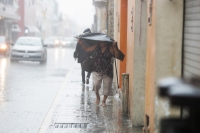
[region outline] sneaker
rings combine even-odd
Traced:
[[[89,78],[86,79],[86,84],[89,84]]]

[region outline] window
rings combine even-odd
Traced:
[[[13,5],[13,0],[7,0],[7,4],[12,5]]]
[[[4,4],[13,5],[13,0],[0,0],[0,2]]]
[[[0,0],[0,2],[5,4],[5,0]]]

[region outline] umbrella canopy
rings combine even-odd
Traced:
[[[74,37],[80,39],[84,42],[82,42],[86,47],[90,47],[91,49],[92,45],[94,45],[95,43],[95,45],[100,41],[104,41],[108,42],[107,45],[111,45],[112,46],[112,43],[116,41],[114,40],[110,37],[105,34],[101,33],[86,33],[82,34]],[[112,47],[115,47],[114,50],[114,57],[122,61],[123,61],[125,55],[118,49],[117,44],[114,46]]]
[[[85,33],[87,34],[83,34],[76,36],[75,37],[79,39],[83,39],[95,41],[101,41],[114,42],[114,40],[110,37],[105,34],[101,33]]]

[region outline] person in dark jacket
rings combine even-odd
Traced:
[[[77,42],[76,48],[74,52],[74,57],[75,59],[78,58],[78,63],[80,63],[81,65],[81,69],[82,81],[82,85],[89,84],[89,80],[91,73],[88,72],[86,78],[86,83],[85,80],[85,72],[82,68],[82,64],[85,59],[86,57],[86,53],[83,49],[81,45],[78,43]],[[85,29],[83,33],[91,33],[91,31],[88,27],[87,29]]]
[[[102,86],[104,96],[102,102],[102,106],[105,107],[107,98],[110,93],[113,79],[113,68],[112,59],[113,57],[122,61],[123,61],[124,57],[126,56],[118,49],[117,42],[115,41],[111,43],[110,43],[106,41],[96,41],[96,44],[92,43],[94,44],[91,46],[85,46],[82,39],[79,39],[78,41],[79,43],[85,51],[90,53],[93,52],[94,54],[94,69],[92,73],[93,75],[92,82],[93,80],[93,88],[95,92],[96,96],[96,103],[98,106],[100,102],[100,98],[99,91]]]

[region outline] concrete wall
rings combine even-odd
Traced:
[[[108,7],[108,35],[112,37],[113,39],[114,37],[114,14],[115,16],[114,11],[114,0],[109,0],[107,4],[109,5],[107,5]]]
[[[170,76],[174,76],[179,77],[181,76],[182,54],[182,44],[183,12],[183,1],[179,1],[175,0],[171,1],[165,1],[157,0],[156,13],[156,74],[156,81],[157,81],[162,78]],[[155,127],[155,132],[158,132],[159,123],[159,119],[163,116],[175,115],[175,114],[180,111],[176,110],[170,110],[169,101],[161,99],[157,96],[157,90],[156,88],[155,95]]]
[[[140,126],[144,125],[144,106],[145,100],[144,102],[145,96],[145,79],[146,59],[146,43],[147,19],[147,0],[142,0],[144,1],[139,0],[135,0],[135,8],[134,13],[135,11],[134,24],[134,47],[133,58],[134,56],[133,63],[133,82],[133,88],[131,88],[133,92],[132,93],[132,100],[131,104],[132,110],[132,117],[131,115],[132,121],[134,126]]]
[[[119,0],[114,0],[114,10],[113,14],[114,18],[114,31],[113,31],[114,33],[113,38],[114,36],[114,40],[119,41],[119,35],[118,37],[119,31]],[[119,75],[116,75],[116,69],[114,66],[114,78],[113,79],[115,88],[119,89],[118,88],[117,81],[117,76]],[[119,70],[118,67],[117,69]],[[117,64],[119,64],[118,62]]]
[[[106,5],[102,7],[96,7],[97,22],[97,32],[104,32],[107,28],[106,29],[106,25],[107,19],[106,21],[107,17],[107,13],[106,12],[107,8],[106,10]]]
[[[128,0],[127,23],[127,34],[126,71],[129,75],[129,115],[132,121],[133,126],[137,126],[144,125],[149,128],[150,132],[154,133],[158,132],[160,119],[162,116],[179,115],[179,109],[169,109],[169,102],[165,99],[160,99],[157,94],[157,82],[162,78],[170,76],[181,76],[182,36],[183,12],[183,1],[171,0],[172,1],[166,0]],[[123,0],[116,0],[115,3],[115,11],[114,9],[115,17],[114,28],[115,32],[114,36],[120,43],[121,39],[121,28],[125,25],[121,25],[122,17],[121,11],[121,7]],[[150,10],[150,2],[152,2],[152,13]],[[148,19],[150,19],[152,23],[148,23]],[[120,67],[120,64],[117,65]]]
[[[166,0],[153,0],[152,15],[152,24],[148,26],[147,37],[147,44],[146,79],[145,114],[145,118],[149,117],[149,125],[150,133],[157,133],[159,130],[159,124],[160,118],[172,115],[178,115],[179,111],[178,109],[172,110],[169,107],[169,103],[166,99],[162,99],[158,97],[157,90],[157,82],[162,78],[170,76],[174,76],[181,77],[181,63],[182,57],[181,59],[182,49],[182,35],[183,13],[183,1],[178,1],[174,0],[170,1]],[[145,126],[149,126],[146,123],[147,119],[145,119]],[[150,0],[149,1],[147,9],[149,9]]]

